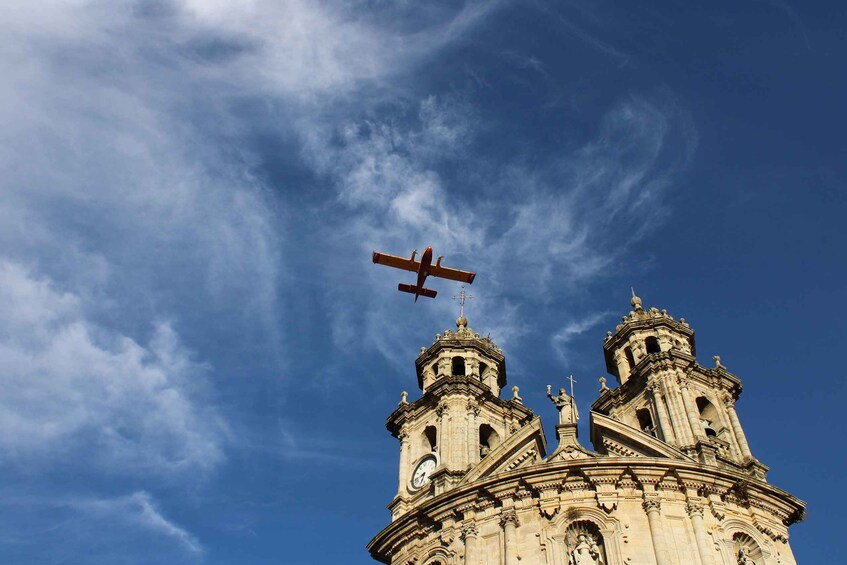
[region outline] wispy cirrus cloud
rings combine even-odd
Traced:
[[[208,470],[222,460],[227,429],[219,414],[204,402],[208,368],[194,362],[166,321],[154,327],[148,343],[142,345],[131,338],[88,321],[82,313],[79,296],[54,289],[49,280],[34,277],[22,266],[4,261],[0,263],[0,305],[6,321],[0,336],[0,382],[5,392],[0,399],[0,449],[6,464],[34,461],[67,466],[97,464],[103,472],[140,475]]]
[[[359,245],[363,257],[371,248],[404,254],[410,242],[426,243],[451,255],[447,263],[470,267],[485,274],[473,287],[487,298],[473,304],[474,319],[481,320],[504,343],[522,336],[529,329],[512,301],[517,288],[524,304],[543,304],[574,293],[576,289],[615,267],[614,262],[661,221],[670,208],[666,203],[675,177],[687,165],[697,145],[697,136],[687,117],[666,92],[623,97],[603,118],[593,137],[580,146],[528,167],[519,158],[499,165],[498,175],[475,166],[472,143],[480,125],[466,102],[426,97],[417,109],[382,121],[369,118],[310,138],[318,167],[336,182],[340,220],[331,227],[333,236],[340,230]],[[377,300],[389,274],[351,261],[342,268],[355,270],[369,287],[360,290],[340,289],[335,306],[336,336],[367,334],[382,354],[397,362],[404,331],[388,334],[384,328],[398,324],[390,302]],[[459,158],[467,168],[459,187],[440,173]],[[424,315],[444,321],[454,305],[442,300]],[[500,189],[496,200],[482,198],[492,180]],[[369,304],[365,316],[344,316],[348,308],[362,309],[363,302]]]

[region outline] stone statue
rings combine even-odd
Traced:
[[[748,548],[744,547],[741,547],[738,552],[738,556],[737,563],[739,565],[756,565],[751,558],[750,560]]]
[[[559,388],[559,396],[553,396],[551,391],[552,389],[551,385],[547,385],[547,395],[555,405],[559,412],[559,424],[576,424],[579,418],[577,409],[573,398],[566,393],[564,388]]]
[[[578,534],[576,547],[570,552],[569,565],[603,565],[603,560],[598,546],[594,540],[589,538],[586,534]]]

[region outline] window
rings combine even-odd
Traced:
[[[452,376],[465,376],[465,362],[464,358],[456,356],[452,360]]]
[[[629,365],[629,370],[631,371],[635,366],[635,362],[631,348],[627,346],[624,350],[625,355],[628,363]]]
[[[700,420],[703,426],[705,435],[709,437],[716,437],[718,432],[719,418],[717,410],[711,402],[705,397],[701,396],[696,399],[696,403],[700,416]]]
[[[426,444],[432,452],[437,451],[437,429],[433,426],[427,426],[424,431],[424,435],[426,440]]]
[[[639,429],[643,432],[657,438],[656,429],[653,423],[651,414],[648,408],[644,408],[636,411],[637,418],[638,418]]]
[[[656,353],[660,353],[661,349],[657,337],[651,336],[646,338],[645,342],[646,350],[648,354]]]
[[[479,449],[480,459],[483,459],[491,450],[499,445],[500,441],[499,436],[495,430],[489,424],[482,424],[479,428]]]

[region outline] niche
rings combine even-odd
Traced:
[[[732,538],[733,555],[738,565],[760,565],[764,563],[764,557],[761,549],[755,540],[748,534],[741,532],[736,532]]]
[[[593,522],[586,520],[579,520],[568,526],[565,536],[565,542],[567,546],[568,563],[577,563],[581,565],[600,565],[608,563],[606,555],[603,538],[598,526]]]

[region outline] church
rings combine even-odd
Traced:
[[[522,401],[515,386],[501,397],[507,383],[505,354],[494,342],[473,331],[463,315],[456,320],[456,330],[444,330],[429,348],[422,348],[415,362],[420,398],[411,402],[404,392],[398,407],[387,419],[387,430],[400,441],[397,494],[389,504],[391,521],[367,546],[374,560],[395,565],[797,565],[789,544],[788,527],[803,519],[805,504],[799,499],[767,482],[767,467],[753,455],[735,407],[743,385],[715,356],[713,367],[700,366],[696,358],[694,331],[684,318],[675,319],[664,310],[646,308],[633,292],[630,311],[602,345],[610,380],[603,377],[589,416],[591,449],[580,443],[576,427],[580,417],[571,392],[547,390],[560,416],[554,432],[557,442],[550,452],[540,418]]]

